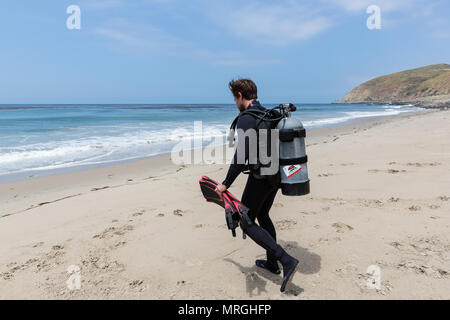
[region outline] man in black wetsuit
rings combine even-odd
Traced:
[[[270,210],[278,190],[278,186],[274,186],[266,179],[256,179],[250,167],[250,173],[243,193],[241,202],[250,209],[249,214],[253,224],[245,228],[245,232],[249,237],[266,250],[267,260],[256,260],[256,265],[269,271],[276,274],[281,274],[277,261],[281,262],[283,269],[283,282],[280,290],[284,292],[287,286],[291,281],[299,265],[299,261],[288,254],[276,241],[276,233],[275,228],[269,216]],[[238,79],[229,83],[229,87],[233,95],[237,106],[241,113],[246,110],[255,109],[265,110],[257,100],[257,88],[254,82],[248,79]],[[246,163],[238,163],[238,151],[242,149],[238,146],[235,155],[226,177],[222,184],[217,186],[216,191],[220,193],[226,191],[232,184],[239,174],[247,168]],[[251,115],[245,114],[239,117],[237,124],[237,129],[245,132],[250,129],[256,129],[256,119]],[[250,139],[246,135],[245,142],[238,140],[238,144],[245,143],[245,160],[249,161],[249,147]],[[257,218],[258,224],[254,223]]]

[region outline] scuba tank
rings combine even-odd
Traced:
[[[239,115],[248,114],[254,116],[257,120],[257,130],[277,129],[279,132],[279,170],[277,174],[272,176],[262,176],[254,172],[255,177],[259,179],[265,178],[274,183],[280,187],[283,195],[290,196],[298,196],[305,195],[310,193],[310,187],[307,166],[307,159],[305,143],[306,132],[301,121],[295,118],[291,117],[291,112],[296,112],[296,107],[292,104],[282,104],[274,108],[265,111],[255,110],[248,110],[244,111]],[[232,122],[230,133],[227,139],[230,147],[234,145],[234,133],[239,116]],[[261,164],[258,164],[252,168],[261,168]]]
[[[291,112],[296,111],[296,107],[292,104],[279,106],[283,117],[278,123],[277,128],[279,131],[279,154],[280,174],[281,180],[280,185],[283,195],[292,196],[298,196],[305,195],[310,193],[310,185],[308,176],[307,161],[305,142],[306,132],[301,121],[295,118],[291,117]]]

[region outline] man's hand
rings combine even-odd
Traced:
[[[221,194],[226,191],[227,191],[227,187],[226,186],[222,184],[218,184],[216,187],[215,191],[220,194]]]

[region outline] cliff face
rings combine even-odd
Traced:
[[[431,106],[450,106],[450,64],[438,64],[424,67],[395,73],[373,79],[362,84],[345,95],[342,100],[337,101],[337,103],[410,103],[418,105]]]

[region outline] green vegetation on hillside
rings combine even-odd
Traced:
[[[390,103],[413,103],[421,101],[424,99],[429,100],[432,96],[437,99],[450,101],[450,97],[445,97],[450,95],[450,64],[437,64],[415,69],[399,72],[379,77],[366,82],[362,84],[344,96],[344,98],[337,103],[365,103],[369,102]]]

